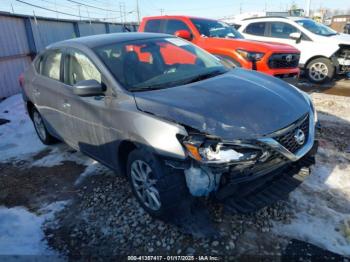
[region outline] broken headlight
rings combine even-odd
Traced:
[[[216,139],[207,138],[204,136],[190,136],[183,140],[183,144],[187,150],[189,156],[198,161],[202,163],[211,164],[233,163],[248,162],[255,162],[261,156],[262,152],[258,149],[250,146],[239,145],[223,144],[220,140]]]

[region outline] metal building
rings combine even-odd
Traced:
[[[76,37],[98,34],[131,31],[137,31],[138,26],[136,23],[120,24],[112,23],[83,21],[60,19],[38,17],[19,15],[15,15],[4,12],[0,12],[0,99],[20,92],[20,88],[18,80],[19,75],[24,71],[36,54],[42,50],[48,45],[55,42]]]

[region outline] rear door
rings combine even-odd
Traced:
[[[44,119],[47,127],[53,134],[61,138],[64,138],[64,127],[62,115],[64,109],[63,106],[63,101],[65,100],[64,87],[62,80],[62,63],[63,53],[62,49],[55,49],[53,50],[49,50],[43,54],[38,67],[39,74],[36,76],[32,83],[33,100],[37,108]]]

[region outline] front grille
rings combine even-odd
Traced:
[[[297,125],[290,130],[289,129],[286,133],[273,137],[273,138],[292,153],[294,153],[304,146],[308,139],[309,133],[309,115],[307,115],[297,121],[296,120]],[[302,130],[305,136],[304,143],[300,145],[300,143],[299,145],[294,137],[298,129]]]
[[[298,54],[291,54],[286,53],[282,54],[274,54],[270,56],[268,63],[269,67],[273,69],[280,68],[291,68],[298,67],[300,55]]]

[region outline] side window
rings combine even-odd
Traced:
[[[144,30],[146,32],[160,33],[161,31],[161,21],[163,20],[157,19],[155,20],[148,20],[146,23]]]
[[[48,77],[56,80],[60,80],[60,69],[62,54],[60,51],[48,51],[48,53],[44,55],[44,56],[40,64],[43,64],[39,67],[41,67],[41,74]]]
[[[288,39],[290,34],[295,32],[299,32],[299,30],[293,26],[289,24],[281,22],[272,22],[274,23],[270,23],[271,27],[271,31],[270,35],[271,37],[280,38],[284,38]]]
[[[93,79],[101,83],[101,74],[87,56],[77,51],[69,51],[65,59],[64,82],[69,85],[73,85],[83,80],[91,80]]]
[[[173,35],[176,31],[181,30],[185,30],[190,31],[190,30],[186,24],[182,21],[178,20],[167,20],[165,33]]]
[[[257,22],[248,25],[245,30],[245,33],[260,36],[264,36],[265,34],[266,22]]]

